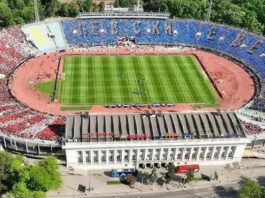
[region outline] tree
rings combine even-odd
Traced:
[[[175,174],[175,170],[176,168],[174,164],[173,163],[169,163],[167,170],[167,172],[165,176],[166,183],[168,183],[174,178]]]
[[[255,12],[255,13],[257,16],[257,21],[261,24],[265,24],[265,0],[249,0],[245,1],[242,1],[244,2],[240,5],[246,9],[246,10]],[[263,32],[265,35],[265,28],[263,28]]]
[[[50,177],[51,182],[50,183],[50,189],[55,189],[61,186],[62,182],[61,177],[59,170],[58,164],[57,163],[57,159],[55,157],[51,156],[48,157],[44,159],[44,160],[40,162],[40,166],[47,171]]]
[[[103,12],[104,10],[105,5],[104,1],[101,1],[99,4],[99,12]]]
[[[158,177],[157,173],[157,169],[155,168],[153,168],[151,174],[149,176],[149,182],[151,185],[157,181]]]
[[[3,27],[9,26],[14,24],[13,17],[11,10],[8,5],[6,1],[2,1],[4,2],[0,2],[0,26]]]
[[[9,190],[17,183],[21,181],[24,182],[29,179],[28,169],[25,166],[23,162],[23,157],[21,156],[16,156],[9,154],[11,153],[4,152],[0,152],[0,195],[7,192]]]
[[[262,194],[262,189],[259,183],[253,180],[248,179],[244,181],[240,186],[239,193],[238,192],[239,198],[261,198]]]
[[[212,6],[211,18],[210,20],[214,22],[223,23],[234,26],[248,29],[249,31],[258,32],[263,32],[265,35],[265,26],[264,28],[265,20],[265,0],[214,0]],[[192,18],[199,19],[207,19],[207,12],[209,8],[209,1],[203,0],[196,0],[195,4],[193,0],[143,0],[144,4],[143,7],[145,11],[151,11],[156,12],[161,11],[163,12],[168,10],[172,17]]]
[[[0,152],[0,195],[5,193],[6,192],[13,187],[13,181],[9,179],[11,178],[12,172],[10,168],[13,160],[15,158],[8,153],[4,152]]]
[[[28,197],[33,198],[44,198],[46,197],[44,192],[42,191],[31,191],[29,190],[24,182],[20,182],[16,184],[15,184],[12,190],[8,195],[9,198],[30,198]]]
[[[23,161],[23,157],[21,156],[16,156],[12,162],[10,167],[11,173],[10,179],[14,182],[12,183],[22,182],[26,182],[29,178],[29,174],[28,167],[26,167]]]
[[[134,6],[137,2],[137,0],[115,0],[114,5],[114,7],[124,7],[129,8],[133,7],[133,4]]]
[[[52,182],[47,171],[48,170],[43,169],[40,165],[36,165],[32,167],[31,168],[29,174],[30,175],[30,179],[28,183],[28,185],[31,190],[42,191],[48,191],[51,187],[50,181],[51,182]]]
[[[189,169],[186,175],[187,177],[186,181],[189,182],[193,180],[194,178],[194,170],[193,169]]]
[[[73,3],[64,3],[66,4],[61,4],[61,6],[57,13],[59,16],[68,17],[76,17],[79,13],[79,8],[77,4]]]
[[[62,183],[61,178],[56,160],[54,157],[48,157],[42,161],[38,164],[34,166],[32,166],[29,172],[30,178],[28,185],[31,190],[38,191],[43,191],[45,192],[51,189],[55,189],[59,187],[60,187],[61,183]]]
[[[134,175],[129,174],[127,177],[127,181],[131,187],[135,184],[136,180],[136,177],[132,176]]]
[[[58,167],[56,158],[52,157],[48,157],[38,163],[38,164],[30,166],[25,164],[22,156],[18,156],[12,155],[6,152],[0,152],[0,195],[7,193],[8,197],[15,198],[40,198],[45,197],[45,192],[51,189],[55,189],[59,187],[62,182]]]
[[[86,12],[90,12],[92,10],[93,4],[92,0],[84,0],[83,5],[83,10]]]
[[[159,8],[160,0],[143,0],[144,4],[143,5],[144,11],[151,12],[149,11],[158,12],[159,10]]]
[[[34,11],[33,6],[26,6],[28,7],[24,7],[22,10],[22,15],[24,20],[28,22],[31,21],[35,20],[34,19]]]
[[[51,17],[56,16],[56,14],[60,8],[60,2],[57,0],[41,0],[41,2],[45,11],[44,13],[43,11],[44,16],[42,17]]]
[[[245,16],[242,20],[242,24],[241,25],[242,27],[246,27],[249,31],[255,32],[259,32],[262,33],[264,29],[264,25],[259,22],[257,18],[257,14],[255,12],[247,10],[245,10]]]
[[[169,9],[167,3],[165,1],[161,1],[159,7],[160,12],[168,12]]]

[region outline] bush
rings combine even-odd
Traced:
[[[22,156],[18,156],[12,155],[6,152],[0,152],[0,195],[7,193],[8,197],[15,198],[42,198],[46,196],[45,192],[51,189],[55,189],[59,187],[62,183],[60,174],[56,158],[52,157],[48,157],[37,164],[30,166],[24,163]]]
[[[194,178],[194,170],[193,169],[189,169],[186,175],[187,177],[186,181],[189,182],[193,180]]]
[[[261,198],[262,196],[262,189],[261,185],[257,182],[253,180],[248,179],[246,180],[240,185],[239,194],[239,198]]]

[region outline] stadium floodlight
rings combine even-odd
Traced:
[[[209,5],[208,11],[207,14],[207,20],[210,21],[211,17],[211,12],[212,8],[213,0],[210,0]]]
[[[38,4],[37,0],[34,0],[34,10],[35,18],[35,22],[39,22],[39,17],[38,8]]]

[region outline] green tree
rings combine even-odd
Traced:
[[[189,169],[186,175],[187,177],[186,181],[189,182],[193,180],[194,178],[194,170],[193,169]]]
[[[176,168],[174,164],[173,163],[169,163],[167,170],[167,172],[165,176],[165,179],[168,184],[174,177],[175,175],[175,170]]]
[[[153,168],[151,174],[149,176],[149,181],[151,185],[156,182],[158,178],[157,169],[155,168]]]
[[[257,18],[257,14],[253,11],[247,10],[245,10],[245,17],[243,17],[241,27],[247,27],[245,28],[252,32],[257,32],[262,33],[264,29],[264,25],[259,22]]]
[[[126,7],[130,8],[137,4],[137,0],[115,0],[114,5],[113,3],[114,7]]]
[[[42,191],[31,191],[29,190],[24,182],[20,182],[16,184],[15,184],[12,190],[8,195],[9,198],[45,198],[46,196],[44,192]]]
[[[167,5],[166,1],[161,1],[159,7],[160,12],[168,12],[169,11],[168,4]]]
[[[14,162],[14,157],[12,156],[8,153],[4,152],[0,152],[0,195],[6,192],[10,189],[11,189],[13,185],[13,181],[9,179],[11,178],[12,172],[10,168],[12,163],[13,160]]]
[[[23,157],[21,156],[17,156],[12,162],[10,167],[11,173],[10,179],[14,182],[11,183],[24,182],[26,182],[29,178],[29,174],[28,167],[26,167],[23,161]]]
[[[101,1],[99,4],[99,12],[103,12],[104,10],[105,5],[104,1]]]
[[[244,16],[244,13],[240,6],[237,5],[232,3],[228,0],[216,0],[214,4],[213,3],[212,16],[211,20],[221,23],[225,23],[231,25],[240,25]]]
[[[24,21],[29,22],[34,21],[34,12],[33,5],[32,5],[30,6],[29,6],[22,8],[22,14]]]
[[[249,31],[258,32],[263,32],[265,35],[265,0],[214,0],[212,6],[211,18],[210,20],[218,23],[222,23],[248,29]],[[144,4],[143,6],[145,11],[151,11],[156,12],[161,11],[163,12],[168,10],[172,17],[189,18],[202,19],[206,19],[209,6],[209,0],[196,0],[195,4],[193,0],[143,0]]]
[[[144,4],[143,5],[144,10],[148,12],[152,11],[154,12],[158,12],[159,10],[160,4],[160,0],[143,0]]]
[[[136,177],[132,176],[134,175],[129,174],[127,177],[127,181],[130,186],[133,187],[133,185],[134,185],[136,181]]]
[[[12,155],[6,152],[0,152],[0,195],[7,193],[9,197],[20,198],[40,198],[45,197],[45,192],[49,190],[58,188],[62,182],[58,167],[56,158],[52,157],[48,157],[38,163],[38,164],[30,166],[26,165],[23,161],[23,156],[18,156]]]
[[[8,4],[7,1],[3,0],[4,1],[0,1],[0,26],[3,27],[4,27],[8,26],[13,25],[15,24],[13,20],[13,16]]]
[[[43,14],[45,18],[48,17],[52,17],[56,16],[56,14],[60,8],[60,2],[57,0],[41,0],[41,2],[43,6],[44,11]]]
[[[83,10],[86,12],[90,12],[92,10],[93,4],[92,0],[84,0],[83,5]]]
[[[239,193],[238,192],[239,198],[261,198],[262,193],[262,189],[259,183],[253,180],[248,179],[244,181],[240,186]]]
[[[30,189],[38,191],[48,191],[51,187],[51,183],[50,185],[51,180],[47,171],[48,170],[43,169],[40,165],[36,165],[31,167],[29,172],[30,178],[29,182],[28,180],[28,185]]]
[[[23,162],[23,157],[21,156],[14,156],[6,152],[0,152],[0,194],[4,193],[11,189],[13,185],[14,185],[18,182],[22,181],[23,182],[27,181],[29,178],[28,170],[25,166]]]
[[[61,186],[62,182],[61,176],[60,174],[58,165],[56,157],[50,156],[44,159],[44,160],[40,162],[40,166],[47,171],[50,177],[50,189],[55,189]]]
[[[29,173],[30,179],[28,183],[28,185],[31,190],[38,191],[43,191],[45,192],[51,189],[55,189],[59,187],[60,187],[61,183],[62,183],[61,178],[56,160],[54,157],[48,157],[42,161],[38,164],[31,167]]]
[[[73,3],[64,3],[66,4],[61,4],[61,6],[58,12],[56,13],[60,16],[67,17],[76,17],[79,13],[79,8],[77,4]]]

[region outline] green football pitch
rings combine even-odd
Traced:
[[[146,104],[153,103],[196,103],[215,104],[218,99],[217,95],[207,76],[204,72],[196,58],[191,55],[164,55],[162,56],[65,56],[63,60],[63,70],[59,93],[59,100],[62,105],[82,105],[105,104],[138,104],[142,103]]]

